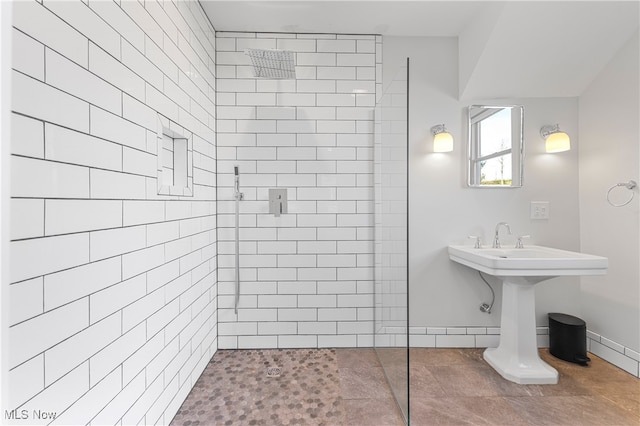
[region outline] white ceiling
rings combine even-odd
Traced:
[[[477,0],[473,1],[366,1],[311,1],[254,1],[236,0],[230,1],[200,0],[216,31],[341,33],[346,34],[379,34],[386,36],[458,37],[460,52],[460,97],[469,98],[578,96],[625,42],[638,30],[640,19],[639,0],[615,1],[512,1],[494,2]]]
[[[457,36],[467,24],[486,4],[480,1],[363,1],[335,1],[329,0],[321,1],[305,0],[297,1],[253,1],[235,0],[231,1],[201,0],[204,9],[217,31],[279,32],[366,34],[375,34],[401,36]]]
[[[555,2],[507,2],[492,27],[490,35],[482,47],[482,52],[474,67],[466,88],[461,87],[461,97],[468,98],[499,97],[560,97],[579,96],[622,46],[638,29],[640,19],[639,2],[592,1],[588,2],[559,1]],[[462,33],[461,40],[466,36]]]

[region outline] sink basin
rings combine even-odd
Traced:
[[[450,260],[477,270],[500,278],[503,284],[500,340],[497,348],[487,348],[482,357],[500,374],[506,379],[521,384],[555,384],[558,380],[558,372],[539,358],[536,335],[534,284],[556,276],[577,275],[599,275],[607,273],[608,259],[603,257],[539,246],[528,246],[524,248],[478,248],[450,245],[448,249]]]
[[[607,273],[608,259],[604,257],[540,246],[527,246],[523,248],[475,248],[466,246],[450,245],[448,251],[451,260],[494,276],[544,276],[549,277],[569,275],[599,275]]]

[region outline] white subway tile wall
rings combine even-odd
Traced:
[[[375,214],[365,218],[375,222],[375,293],[380,296],[375,298],[375,346],[398,345],[408,344],[406,333],[408,325],[408,254],[407,250],[408,226],[407,158],[408,82],[408,70],[406,66],[397,71],[384,93],[380,93],[375,113],[375,149],[357,153],[362,158],[369,158],[373,154],[375,190]]]
[[[56,413],[55,424],[168,424],[217,348],[215,106],[215,34],[198,1],[63,1],[21,1],[14,4],[12,178],[12,282],[10,286],[9,409],[39,410]],[[188,198],[157,195],[156,169],[156,133],[159,113],[167,123],[193,133],[194,196]],[[265,124],[247,116],[246,128]]]
[[[382,60],[375,53],[382,37],[369,35],[235,33],[217,32],[218,180],[219,296],[218,300],[219,348],[371,347],[373,330],[373,165],[371,154],[374,144],[373,121],[376,93],[381,87],[381,72],[375,68]],[[256,79],[244,50],[249,48],[290,50],[295,54],[297,80]],[[240,293],[238,316],[234,312],[234,228],[233,165],[240,169],[240,189],[246,197],[240,203]],[[288,213],[276,217],[268,211],[268,188],[287,188]]]

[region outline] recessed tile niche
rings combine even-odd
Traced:
[[[158,163],[157,172],[158,194],[162,195],[185,196],[193,196],[193,137],[192,133],[159,115],[158,119],[157,142],[157,155]]]

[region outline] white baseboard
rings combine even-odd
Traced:
[[[478,348],[497,347],[499,341],[500,327],[410,327],[410,346],[415,347],[438,348],[450,348],[454,347],[463,348]],[[537,341],[538,347],[548,347],[548,327],[537,327]]]
[[[439,348],[450,348],[454,347],[467,348],[474,348],[497,347],[499,341],[500,327],[410,327],[410,347]],[[635,376],[640,378],[640,354],[635,351],[602,336],[587,330],[587,350],[597,356]],[[538,347],[549,347],[548,327],[537,327]]]
[[[610,363],[628,372],[636,377],[640,378],[640,354],[637,352],[602,336],[587,330],[587,350]]]

